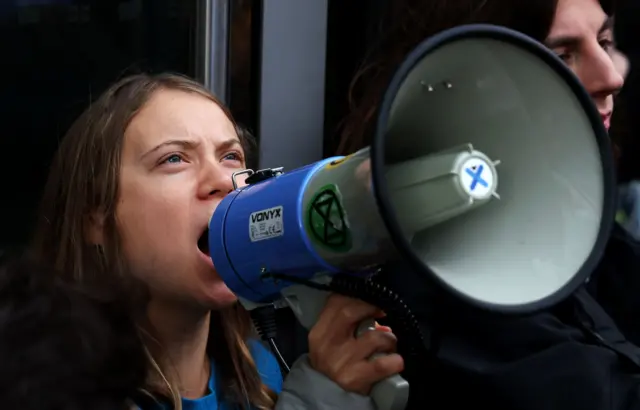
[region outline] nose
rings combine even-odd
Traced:
[[[624,81],[629,71],[629,61],[626,55],[616,49],[612,54],[612,58],[614,65],[616,69],[620,74]]]
[[[612,56],[600,47],[590,62],[587,62],[583,68],[584,77],[583,82],[585,87],[592,97],[597,103],[617,93],[622,87],[624,83],[624,79],[622,74],[615,66]]]
[[[210,163],[203,167],[199,180],[198,195],[200,199],[209,199],[213,197],[221,199],[233,190],[232,174],[232,170],[228,169],[218,162],[214,163]]]

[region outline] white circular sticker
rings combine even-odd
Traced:
[[[471,197],[478,199],[483,199],[493,194],[495,189],[494,171],[493,166],[483,159],[478,157],[470,157],[462,165],[459,176],[462,187]]]

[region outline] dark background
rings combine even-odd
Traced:
[[[0,89],[0,120],[3,128],[0,143],[0,184],[2,195],[0,203],[0,249],[19,246],[27,240],[50,160],[58,142],[75,117],[112,82],[127,74],[140,71],[174,71],[193,76],[195,72],[195,1],[185,0],[46,0],[1,0],[0,5],[0,62],[3,68]],[[346,97],[349,84],[372,38],[378,16],[386,0],[330,0],[327,45],[325,132],[327,155],[332,154],[337,126],[347,111]],[[230,105],[237,119],[252,129],[256,129],[256,110],[259,86],[255,74],[258,66],[261,0],[233,0],[230,60]],[[623,152],[621,175],[627,178],[640,174],[629,153],[640,149],[633,136],[636,125],[629,118],[640,122],[640,115],[635,115],[638,76],[636,68],[640,51],[637,43],[638,29],[632,27],[634,18],[640,15],[637,1],[621,3],[617,25],[620,48],[630,56],[632,63],[623,109],[618,110],[614,123]]]

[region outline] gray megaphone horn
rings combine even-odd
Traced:
[[[247,186],[239,186],[221,202],[211,218],[208,244],[218,273],[249,310],[285,299],[303,325],[310,328],[315,322],[339,273],[365,277],[375,267],[404,256],[425,278],[426,286],[434,283],[450,295],[478,308],[505,313],[530,313],[557,304],[584,283],[601,256],[613,223],[615,198],[614,167],[608,136],[589,95],[562,61],[541,44],[517,32],[496,26],[476,25],[451,29],[424,41],[406,59],[392,79],[379,108],[373,145],[347,157],[326,159],[289,172],[273,169],[240,172],[250,175]],[[398,374],[374,385],[371,395],[379,410],[401,410],[406,406],[410,387]],[[360,328],[372,329],[370,321]]]

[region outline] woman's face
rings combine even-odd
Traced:
[[[161,90],[156,93],[130,124],[125,133],[120,179],[120,194],[116,214],[125,254],[134,275],[148,285],[152,298],[173,302],[193,304],[211,309],[223,307],[234,302],[235,297],[222,281],[214,269],[211,258],[199,248],[198,243],[216,206],[232,189],[232,173],[245,168],[244,154],[233,124],[215,103],[197,94],[171,90]]]
[[[606,128],[609,128],[614,103],[613,98],[615,94],[623,85],[623,77],[614,64],[612,57],[614,50],[614,42],[612,21],[601,8],[598,0],[559,0],[554,20],[548,37],[545,41],[548,47],[555,51],[575,73],[592,97],[601,115]]]

